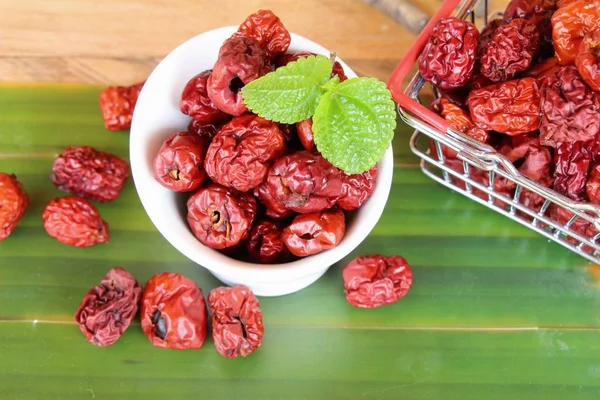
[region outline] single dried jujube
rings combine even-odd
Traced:
[[[29,199],[21,184],[15,175],[3,173],[0,173],[0,241],[6,239],[14,230],[24,215],[29,204]]]
[[[332,207],[342,193],[342,183],[341,172],[322,157],[303,150],[279,158],[270,168],[266,180],[261,186],[265,186],[265,190],[275,202],[281,206],[296,212],[303,213],[318,212]]]
[[[282,238],[283,225],[279,222],[266,219],[262,219],[257,222],[252,229],[246,244],[246,248],[251,258],[262,264],[271,264],[288,262],[291,257],[291,254],[285,245]]]
[[[596,29],[600,23],[600,0],[578,0],[561,7],[554,13],[551,19],[552,27],[552,34],[556,55],[561,65],[565,65],[572,64],[576,59],[581,42],[584,36],[589,32]]]
[[[575,63],[582,78],[590,87],[593,91],[600,92],[600,26],[596,30],[589,32],[582,40],[577,58],[575,59]]]
[[[219,55],[207,83],[207,92],[210,99],[219,110],[234,116],[238,116],[248,111],[240,91],[243,86],[269,72],[270,68],[265,52],[254,40],[243,37],[234,37],[225,41],[220,50]]]
[[[277,58],[276,62],[276,66],[279,67],[284,66],[291,62],[296,61],[301,58],[318,55],[316,53],[308,52],[296,52],[294,53],[289,53],[283,54]],[[344,81],[347,79],[343,68],[339,62],[335,61],[332,68],[332,72],[331,77],[337,75],[342,83]]]
[[[423,50],[419,63],[419,70],[423,78],[443,90],[450,90],[464,86],[471,80],[474,71],[476,54],[478,47],[479,32],[472,23],[452,17],[441,19],[435,26]]]
[[[338,208],[319,212],[297,215],[288,227],[284,229],[282,237],[285,244],[292,254],[299,257],[309,256],[337,246],[344,236],[345,232],[345,218],[344,213]]]
[[[182,275],[175,273],[164,272],[151,277],[144,287],[141,303],[141,325],[144,333],[155,347],[176,349],[180,350],[189,349],[200,349],[204,344],[207,334],[208,314],[204,297],[202,292],[193,281]]]
[[[207,148],[207,140],[194,133],[186,132],[180,132],[168,138],[161,146],[154,160],[154,177],[161,185],[168,189],[178,192],[189,192],[198,189],[206,179],[206,174],[204,168],[204,161]]]
[[[228,114],[221,111],[215,106],[209,97],[207,91],[207,81],[211,74],[212,70],[206,70],[190,79],[183,90],[180,102],[180,109],[182,113],[191,116],[197,123],[206,124],[218,124],[224,122],[229,118]]]
[[[67,147],[54,161],[51,178],[55,186],[62,191],[73,193],[87,199],[105,202],[117,199],[129,176],[129,166],[125,161],[114,155],[96,150],[88,146]]]
[[[541,144],[555,147],[561,142],[586,141],[596,138],[600,131],[600,94],[592,91],[581,78],[575,66],[569,66],[559,69],[555,74],[542,79],[541,98]]]
[[[245,357],[259,348],[262,343],[264,332],[263,320],[259,302],[250,289],[241,285],[233,287],[219,287],[212,290],[207,297],[210,308],[212,327],[212,336],[215,347],[220,354],[226,358]]]
[[[411,268],[404,257],[398,256],[367,255],[358,257],[349,262],[343,269],[343,279],[347,302],[357,308],[373,308],[396,302],[406,295],[412,284],[413,276]]]
[[[63,244],[84,248],[104,243],[109,241],[108,225],[101,217],[96,207],[86,200],[78,196],[67,196],[52,200],[43,211],[44,228],[50,236],[56,239]]]
[[[560,193],[574,200],[579,201],[584,200],[585,194],[585,187],[593,158],[590,149],[590,143],[578,141],[580,142],[561,142],[556,149],[555,156],[555,176],[554,189]]]
[[[471,118],[478,127],[488,130],[492,130],[509,135],[517,135],[534,131],[540,127],[540,95],[538,86],[534,78],[524,78],[496,84],[473,91],[469,94],[468,102]]]
[[[248,191],[259,185],[264,181],[271,163],[285,153],[285,140],[277,124],[252,114],[246,114],[234,119],[222,127],[211,143],[206,154],[204,168],[213,181],[227,187],[231,187],[242,192]]]
[[[214,183],[199,190],[190,197],[187,203],[187,221],[195,237],[203,244],[214,249],[221,249],[233,247],[248,237],[251,228],[257,211],[256,199],[250,194],[236,192],[230,189]]]
[[[89,342],[97,346],[106,347],[115,343],[130,325],[137,312],[142,290],[140,285],[132,275],[121,267],[115,267],[108,271],[98,286],[92,287],[85,295],[75,314],[75,319],[81,331]]]
[[[481,62],[481,73],[493,82],[499,82],[513,79],[517,74],[526,70],[530,67],[531,63],[539,48],[539,34],[536,25],[523,19],[517,18],[506,24],[497,28],[494,32],[491,39],[482,51]]]
[[[507,7],[504,13],[504,21],[509,22],[517,18],[521,18],[529,21],[537,26],[539,32],[540,52],[543,57],[554,55],[554,50],[552,40],[552,27],[551,20],[552,14],[557,10],[556,0],[512,0]]]
[[[99,104],[106,129],[114,131],[129,129],[131,125],[133,113],[138,98],[145,81],[131,86],[112,86],[105,89],[99,94]]]
[[[299,121],[296,125],[299,139],[302,145],[307,151],[317,154],[318,151],[314,142],[314,135],[312,129],[313,122],[311,118],[300,122]]]
[[[336,205],[342,209],[348,211],[352,211],[361,207],[372,195],[375,189],[378,171],[378,167],[374,165],[371,169],[360,174],[346,175],[348,174],[342,174],[342,195],[336,200]]]
[[[291,42],[291,37],[288,31],[284,26],[280,19],[271,10],[260,10],[247,17],[245,21],[239,26],[238,31],[234,33],[233,37],[241,36],[255,40],[263,49],[270,59],[286,52]]]

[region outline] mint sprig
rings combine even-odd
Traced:
[[[348,174],[357,174],[369,170],[379,161],[391,143],[396,125],[396,114],[394,104],[389,91],[384,83],[374,78],[352,78],[340,83],[337,75],[330,79],[333,60],[323,56],[310,56],[288,64],[246,85],[242,90],[243,99],[249,109],[261,117],[280,123],[293,124],[313,117],[312,129],[317,149],[325,159]]]

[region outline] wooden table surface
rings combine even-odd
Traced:
[[[262,347],[247,358],[229,360],[219,356],[209,338],[202,350],[180,352],[152,348],[136,320],[115,345],[105,349],[87,344],[73,320],[73,314],[85,292],[112,266],[124,266],[143,284],[155,273],[172,270],[192,278],[206,293],[221,283],[174,249],[152,226],[140,203],[130,179],[118,201],[96,205],[111,227],[111,242],[85,250],[64,246],[44,233],[40,214],[50,199],[63,195],[48,179],[55,155],[69,145],[88,145],[128,158],[128,132],[106,132],[98,111],[98,94],[106,84],[128,84],[144,79],[160,59],[180,42],[205,30],[224,25],[234,25],[259,8],[273,9],[291,30],[334,50],[360,74],[386,79],[415,37],[390,19],[358,0],[219,0],[0,0],[0,171],[17,173],[32,201],[17,230],[0,244],[0,399],[62,400],[71,399],[282,399],[291,400],[370,399],[472,400],[491,399],[599,399],[600,391],[600,268],[510,220],[438,185],[423,174],[408,147],[411,129],[401,123],[394,138],[395,173],[391,193],[382,218],[365,242],[307,290],[279,298],[260,298],[267,333]],[[352,257],[368,253],[403,254],[414,268],[414,285],[406,298],[394,305],[371,310],[354,309],[344,301],[340,267]],[[441,2],[434,0],[414,0],[431,14]]]

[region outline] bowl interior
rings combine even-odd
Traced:
[[[376,189],[370,200],[349,219],[345,236],[341,243],[333,249],[291,263],[275,265],[262,265],[235,260],[201,244],[192,234],[187,224],[185,202],[190,195],[171,192],[156,182],[153,176],[153,160],[163,141],[168,137],[187,128],[190,118],[179,111],[180,96],[186,83],[199,72],[213,68],[221,45],[238,27],[231,26],[208,31],[185,42],[170,53],[155,69],[148,78],[140,94],[133,116],[130,141],[130,156],[133,179],[141,201],[152,222],[166,239],[184,255],[210,270],[255,280],[280,277],[291,279],[313,273],[328,267],[343,258],[364,240],[380,217],[388,197],[393,173],[393,157],[391,146],[380,162]],[[289,51],[309,51],[329,56],[329,51],[316,43],[292,33],[292,39]],[[355,73],[339,59],[348,78],[356,77]]]

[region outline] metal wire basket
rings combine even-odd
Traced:
[[[600,207],[592,204],[575,202],[548,188],[522,175],[510,161],[490,146],[481,143],[450,127],[446,121],[423,105],[422,101],[427,93],[428,88],[425,81],[418,72],[412,77],[407,86],[403,86],[407,76],[416,63],[435,24],[443,17],[452,16],[463,19],[468,19],[481,29],[486,25],[489,17],[502,15],[501,11],[489,10],[489,3],[476,7],[477,0],[446,0],[418,37],[416,41],[396,68],[388,83],[402,120],[416,129],[410,143],[411,151],[421,158],[420,168],[426,175],[445,186],[522,224],[595,263],[600,263]],[[501,177],[517,185],[512,197],[495,190],[494,182]],[[458,152],[457,158],[462,167],[450,166],[442,150],[443,145]],[[541,196],[535,207],[529,205],[526,199],[534,194]],[[485,181],[473,179],[474,174],[487,174]],[[475,11],[483,8],[483,12],[478,15]]]

